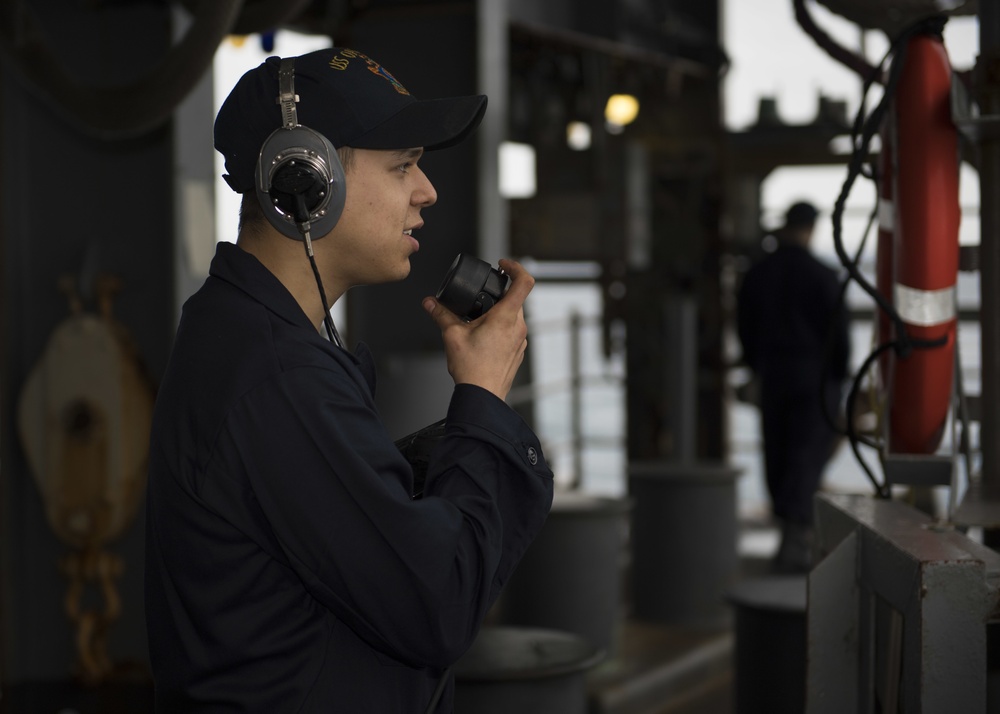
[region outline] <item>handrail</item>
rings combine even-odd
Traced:
[[[568,317],[535,321],[529,320],[529,334],[550,336],[564,332],[569,343],[568,358],[568,376],[562,379],[550,380],[543,383],[533,382],[513,387],[508,394],[506,402],[512,406],[533,406],[548,398],[569,395],[569,413],[566,418],[570,428],[570,437],[557,438],[541,433],[539,435],[546,447],[559,453],[571,452],[572,476],[569,488],[580,488],[584,466],[583,451],[587,448],[621,448],[625,442],[624,434],[618,437],[599,436],[585,433],[583,422],[585,403],[584,395],[587,390],[596,386],[621,387],[625,382],[624,377],[610,373],[584,374],[582,362],[583,349],[581,342],[584,328],[600,324],[600,317],[596,315],[582,315],[574,310]],[[532,339],[529,344],[538,344],[538,339]]]

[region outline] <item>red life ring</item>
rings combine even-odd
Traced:
[[[955,347],[957,332],[957,291],[960,209],[958,195],[959,156],[958,135],[950,113],[951,66],[941,38],[919,34],[909,40],[891,112],[882,131],[882,182],[880,193],[877,280],[879,290],[891,302],[913,340],[945,340],[942,346],[913,350],[902,356],[890,351],[880,365],[888,406],[888,446],[891,453],[927,454],[935,452],[940,444],[953,396]],[[878,328],[881,342],[896,337],[890,321],[881,314]]]

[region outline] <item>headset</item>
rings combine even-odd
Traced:
[[[314,230],[319,238],[327,235],[338,222],[344,207],[346,194],[344,170],[334,147],[324,135],[298,123],[296,104],[300,100],[294,89],[294,58],[282,58],[279,65],[279,91],[275,102],[281,106],[282,125],[268,136],[259,153],[255,180],[257,197],[266,218],[278,231],[287,237],[304,242],[324,308],[324,321],[330,341],[344,347],[329,314],[325,293],[313,253],[311,234]]]
[[[318,237],[326,235],[336,224],[343,210],[345,199],[345,180],[344,171],[335,148],[324,135],[298,123],[296,104],[300,99],[294,90],[294,58],[283,58],[279,66],[279,93],[275,103],[280,104],[283,124],[266,139],[261,149],[257,162],[256,191],[265,216],[274,227],[287,237],[298,240],[308,240],[308,234],[315,232]]]
[[[312,231],[322,238],[333,229],[342,214],[346,198],[344,169],[334,147],[324,135],[298,123],[296,105],[300,99],[294,89],[294,58],[282,58],[279,63],[277,104],[281,107],[282,126],[272,132],[265,141],[258,156],[255,185],[257,197],[264,214],[273,227],[287,237],[304,242],[324,307],[324,321],[330,341],[344,347],[329,314],[325,293],[312,249]],[[460,253],[453,263],[437,295],[441,302],[468,321],[476,318],[490,309],[503,295],[509,285],[509,277],[484,261]]]

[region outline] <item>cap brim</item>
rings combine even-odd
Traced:
[[[485,95],[419,100],[407,105],[391,117],[358,138],[348,141],[348,145],[356,148],[392,150],[421,147],[427,150],[432,150],[450,147],[462,141],[479,125],[486,111],[487,99]]]

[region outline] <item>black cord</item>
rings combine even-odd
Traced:
[[[307,253],[316,282],[321,300],[324,307],[324,324],[330,341],[343,348],[344,346],[334,324],[327,308],[327,301],[325,293],[314,255],[311,249],[311,240],[308,236],[308,231],[305,231],[306,237]]]
[[[856,179],[861,173],[872,139],[879,129],[899,81],[905,56],[905,41],[913,31],[909,31],[895,40],[879,64],[866,80],[862,92],[862,107],[856,116],[852,129],[852,141],[854,148],[848,166],[848,173],[834,206],[832,217],[834,245],[839,259],[853,280],[897,323],[898,328],[905,333],[905,327],[893,306],[863,275],[847,254],[843,244],[843,214],[847,198]],[[863,114],[864,99],[888,58],[894,55],[884,93],[878,104],[866,118]]]
[[[833,346],[839,324],[840,312],[847,309],[846,304],[846,292],[851,280],[850,274],[840,282],[836,308],[828,328],[823,355],[823,362],[819,387],[823,416],[828,425],[837,435],[846,436],[846,425],[842,427],[838,425],[834,416],[831,412],[826,393],[826,388]],[[869,216],[868,222],[862,235],[862,239],[853,259],[854,266],[858,264],[866,246],[873,225],[878,212],[877,204]],[[852,418],[849,412],[845,416],[845,420]]]
[[[290,195],[294,195],[296,210],[296,224],[302,236],[305,248],[316,282],[323,307],[324,315],[324,324],[330,341],[340,347],[344,346],[331,317],[321,277],[315,260],[310,233],[309,211],[304,196],[300,191]]]
[[[847,437],[853,453],[875,489],[877,495],[882,498],[888,498],[892,495],[887,483],[880,483],[871,469],[862,457],[858,446],[860,442],[877,449],[877,445],[862,441],[854,428],[853,415],[857,395],[864,377],[867,372],[880,355],[889,349],[896,349],[896,341],[890,341],[880,345],[868,355],[856,374],[847,398]]]
[[[433,714],[434,709],[436,708],[442,696],[451,674],[451,669],[449,668],[443,672],[439,682],[423,714]]]

